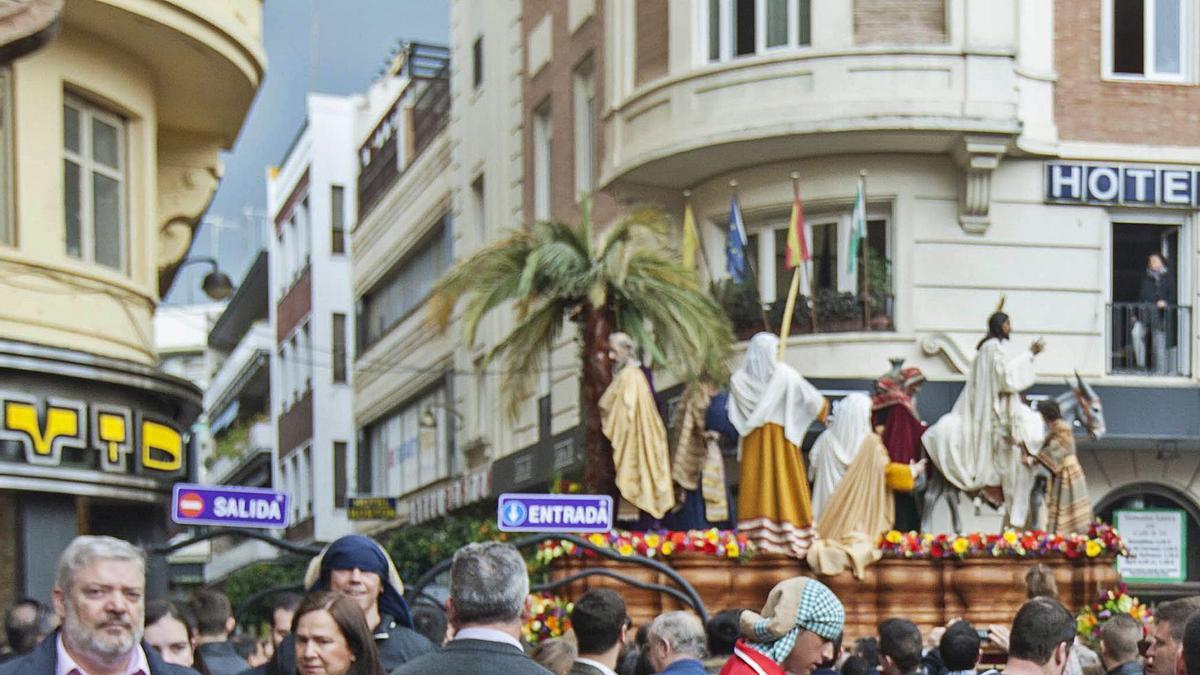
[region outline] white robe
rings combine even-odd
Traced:
[[[816,440],[810,453],[813,484],[812,499],[814,519],[818,523],[827,503],[861,448],[864,439],[871,431],[871,399],[863,393],[855,393],[846,396],[835,409],[829,426]]]
[[[819,416],[825,404],[824,395],[786,362],[777,362],[778,337],[769,333],[757,333],[749,342],[743,364],[731,377],[728,410],[729,420],[742,438],[769,422],[783,427],[785,439],[798,447],[802,447],[805,435],[812,422]]]
[[[1034,384],[1035,377],[1032,352],[1023,350],[1018,353],[1011,343],[990,338],[981,345],[963,390],[951,411],[938,420],[921,439],[931,459],[950,483],[963,491],[972,492],[987,486],[1002,485],[1008,512],[1006,522],[1019,526],[1027,519],[1034,473],[1021,462],[1022,441],[1031,452],[1038,452],[1044,433],[1044,424],[1038,414],[1021,402],[1019,394]],[[1007,443],[1006,437],[1016,439],[1016,444]]]

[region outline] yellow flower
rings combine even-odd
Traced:
[[[957,554],[963,554],[969,549],[969,543],[967,539],[962,537],[957,537],[952,544],[953,551]]]
[[[1103,548],[1102,544],[1095,540],[1089,540],[1085,546],[1085,550],[1087,557],[1097,557],[1102,552]]]
[[[657,534],[653,533],[648,533],[645,537],[644,541],[648,547],[653,548],[657,548],[662,540],[661,536]]]
[[[601,547],[605,546],[606,542],[606,538],[602,535],[598,533],[594,533],[587,538],[592,544],[596,546]]]
[[[718,532],[715,528],[705,531],[703,537],[708,541],[714,544],[716,544],[718,540]]]
[[[737,558],[739,555],[739,550],[738,546],[735,542],[731,542],[726,545],[726,556],[729,558]]]
[[[1018,541],[1018,537],[1016,533],[1012,530],[1008,530],[1004,532],[1003,539],[1009,544],[1014,544]]]
[[[622,542],[618,547],[618,551],[621,555],[625,556],[629,556],[633,554],[634,550],[632,545],[626,542]]]
[[[665,540],[662,544],[660,550],[663,556],[667,556],[671,555],[674,551],[675,545],[671,540]]]
[[[902,536],[900,532],[896,530],[890,530],[886,535],[886,541],[892,544],[898,544],[902,541]]]

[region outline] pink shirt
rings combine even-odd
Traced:
[[[57,666],[55,675],[90,675],[84,669],[75,662],[66,649],[61,634],[56,637],[57,659]],[[136,645],[128,666],[123,675],[150,675],[148,663],[146,656],[140,645]]]

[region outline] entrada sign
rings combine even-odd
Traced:
[[[1200,170],[1175,166],[1135,166],[1055,162],[1046,164],[1046,201],[1053,203],[1060,203],[1188,208],[1200,206]]]
[[[43,466],[60,466],[64,448],[98,452],[100,469],[107,472],[129,473],[130,455],[135,458],[134,472],[143,475],[166,478],[185,469],[183,434],[165,421],[159,421],[129,407],[105,404],[89,404],[82,401],[50,396],[41,401],[29,395],[0,391],[0,439],[18,442],[23,447],[26,463]]]
[[[507,493],[500,496],[498,503],[498,524],[500,530],[508,532],[535,532],[604,533],[612,529],[613,511],[613,499],[607,495],[564,494],[529,494]]]

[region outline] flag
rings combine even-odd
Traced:
[[[686,203],[683,221],[683,236],[681,248],[682,263],[688,270],[696,270],[696,259],[699,241],[697,230],[690,201]]]
[[[806,226],[804,218],[803,208],[797,188],[794,197],[794,201],[788,228],[787,243],[786,268],[791,269],[797,267],[802,263],[811,260],[811,253],[808,247]]]
[[[741,283],[745,281],[748,271],[745,249],[748,241],[736,195],[731,200],[731,207],[729,219],[729,229],[726,241],[727,271],[736,282]]]
[[[856,274],[858,260],[860,253],[860,247],[865,245],[865,240],[867,235],[866,226],[866,207],[863,181],[860,177],[853,210],[847,267],[848,274],[852,275]]]

